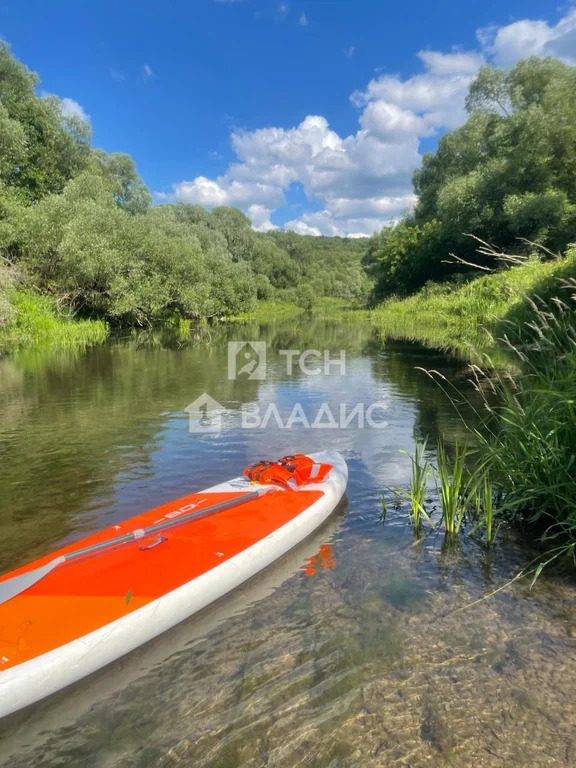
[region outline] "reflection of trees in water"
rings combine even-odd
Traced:
[[[464,360],[446,355],[413,343],[387,341],[381,348],[380,356],[373,358],[372,365],[374,377],[392,384],[400,396],[411,398],[416,412],[414,431],[419,440],[429,435],[432,445],[442,434],[449,443],[469,441],[469,433],[463,424],[478,425],[478,414],[483,408],[482,399],[469,381],[469,364]],[[436,370],[448,381],[434,380],[424,370]],[[450,397],[446,393],[445,389],[449,389]]]
[[[0,362],[0,464],[2,468],[0,487],[0,522],[4,534],[0,543],[0,571],[38,555],[79,526],[71,521],[80,514],[109,507],[114,501],[113,483],[124,473],[136,471],[148,479],[154,475],[151,457],[166,440],[161,434],[170,420],[179,417],[185,430],[184,408],[205,391],[225,407],[236,408],[242,403],[257,401],[260,387],[285,382],[296,384],[305,376],[295,364],[291,379],[286,376],[286,359],[278,354],[281,349],[327,349],[333,359],[344,349],[349,360],[370,357],[374,379],[391,383],[399,396],[417,407],[417,431],[434,435],[441,429],[454,435],[456,419],[440,390],[426,375],[413,369],[418,365],[436,367],[447,375],[464,377],[462,365],[406,344],[379,347],[369,326],[301,318],[268,325],[230,325],[194,329],[189,342],[172,341],[168,347],[158,337],[140,336],[88,350],[29,352]],[[233,340],[259,340],[268,343],[269,378],[265,381],[227,378],[227,342]],[[202,459],[190,474],[198,480]],[[367,386],[368,382],[355,382],[352,376],[350,386]]]
[[[227,382],[225,366],[212,364],[203,347],[177,351],[155,347],[137,349],[127,344],[113,344],[81,353],[55,352],[40,359],[26,358],[4,361],[0,368],[1,384],[0,463],[3,469],[0,489],[0,516],[4,535],[0,544],[0,567],[4,569],[16,561],[26,560],[69,532],[70,519],[90,506],[91,498],[111,493],[110,484],[119,473],[137,467],[145,467],[158,441],[158,432],[173,413],[181,413],[186,405],[205,390],[226,402],[233,397],[234,382]]]

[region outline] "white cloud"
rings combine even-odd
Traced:
[[[154,77],[154,73],[150,65],[146,63],[144,63],[142,68],[144,79],[149,79],[153,77]]]
[[[346,48],[345,48],[343,52],[346,57],[351,58],[354,54],[356,50],[356,46],[350,46]]]
[[[413,194],[394,197],[381,197],[356,199],[340,198],[332,198],[327,201],[327,207],[332,214],[337,217],[366,218],[379,218],[383,217],[390,218],[397,218],[415,205],[416,199]]]
[[[375,231],[381,228],[381,220],[377,218],[351,218],[346,221],[347,227],[345,231],[342,230],[342,222],[334,218],[328,210],[311,213],[306,213],[298,219],[286,223],[285,228],[292,230],[300,234],[308,235],[345,236],[353,238],[358,238],[370,236]]]
[[[419,51],[417,55],[423,61],[431,75],[438,76],[463,75],[469,74],[473,76],[484,62],[484,58],[482,54],[475,52],[456,52],[446,54],[434,51]]]
[[[572,64],[576,63],[576,9],[572,9],[555,25],[551,25],[545,20],[522,20],[500,28],[493,27],[479,31],[479,40],[498,66],[512,66],[518,59],[530,56],[553,56]]]
[[[429,135],[440,129],[454,128],[465,120],[464,101],[470,83],[484,61],[484,57],[478,53],[444,53],[432,51],[419,51],[418,56],[423,62],[426,68],[424,72],[404,80],[398,75],[384,74],[372,80],[364,91],[358,91],[352,94],[352,102],[358,106],[382,103],[393,105],[402,110],[408,110],[413,114],[414,126],[418,118],[422,130],[418,135]],[[404,122],[408,121],[408,115],[404,114]]]
[[[425,119],[406,109],[401,108],[395,104],[382,100],[369,102],[360,119],[360,125],[374,135],[382,139],[389,139],[399,135],[417,135],[424,136],[433,131],[429,127]]]
[[[243,182],[231,179],[225,176],[212,180],[200,175],[193,180],[181,182],[174,187],[174,197],[182,201],[209,207],[222,206],[235,206],[246,209],[252,204],[268,205],[276,207],[282,204],[284,200],[282,188],[261,182]]]
[[[248,206],[247,213],[252,221],[253,227],[258,231],[266,232],[276,228],[275,227],[270,220],[270,216],[273,210],[264,206],[256,204]]]
[[[214,180],[203,176],[176,184],[173,191],[176,199],[207,206],[237,205],[247,212],[258,229],[268,225],[270,214],[285,201],[285,192],[293,182],[300,182],[308,199],[320,201],[325,208],[325,216],[303,223],[327,233],[369,233],[413,205],[414,200],[410,186],[411,175],[419,160],[417,135],[409,134],[401,121],[410,119],[400,112],[400,119],[395,112],[389,130],[383,139],[383,117],[378,125],[378,135],[372,134],[372,124],[360,128],[356,134],[343,138],[331,129],[324,117],[309,116],[293,129],[268,128],[247,132],[237,132],[232,135],[232,143],[238,162],[231,164],[225,174]],[[266,208],[266,218],[262,218],[262,208]],[[358,223],[362,218],[371,220]]]
[[[299,24],[302,26],[307,26],[308,24],[308,19],[305,13],[303,12],[302,11],[299,17]]]
[[[68,97],[61,98],[61,104],[62,114],[65,116],[75,116],[86,122],[90,122],[90,117],[79,103],[73,99]]]
[[[571,62],[576,56],[576,10],[572,10],[555,25],[542,21],[523,20],[503,27],[479,30],[480,50],[446,52],[425,50],[416,53],[424,70],[407,79],[387,72],[371,80],[364,90],[353,93],[350,100],[359,110],[357,130],[346,137],[331,129],[325,117],[311,114],[292,128],[269,127],[248,131],[233,131],[231,141],[236,159],[221,176],[214,179],[201,176],[174,185],[172,198],[208,206],[237,205],[249,214],[255,228],[264,231],[272,228],[271,215],[286,202],[285,193],[293,183],[299,183],[311,205],[321,210],[307,212],[284,225],[300,233],[357,236],[369,235],[410,210],[416,202],[410,180],[421,159],[420,140],[458,126],[465,120],[464,100],[470,84],[485,61],[507,66],[528,55],[555,55]],[[278,17],[285,18],[289,11],[288,3],[278,5]],[[354,46],[345,50],[347,56],[354,55]]]

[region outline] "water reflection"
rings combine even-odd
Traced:
[[[575,586],[545,574],[531,591],[522,581],[469,610],[459,610],[512,577],[529,557],[512,537],[491,551],[469,537],[447,540],[437,531],[415,542],[404,511],[390,506],[382,524],[380,498],[385,486],[406,482],[410,463],[397,449],[410,449],[413,434],[461,438],[461,422],[435,383],[415,368],[436,368],[457,386],[467,404],[466,418],[474,418],[474,391],[467,383],[465,364],[407,343],[380,345],[368,327],[298,319],[277,325],[199,329],[191,343],[163,345],[153,338],[116,341],[98,349],[47,355],[28,354],[0,361],[0,567],[3,571],[68,539],[235,474],[254,459],[332,446],[344,451],[350,467],[348,506],[318,537],[226,600],[93,678],[0,726],[0,763],[11,768],[64,765],[135,766],[395,766],[453,765],[572,766],[576,764],[573,652],[576,632]],[[298,402],[312,411],[319,403],[353,403],[387,401],[387,429],[308,430],[301,427],[242,430],[238,419],[242,404],[276,404],[284,414]],[[227,379],[227,341],[248,339],[268,342],[268,376],[264,381]],[[288,377],[282,349],[347,350],[347,372],[310,378],[297,369]],[[189,434],[185,406],[205,391],[230,410],[220,435]]]

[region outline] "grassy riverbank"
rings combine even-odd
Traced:
[[[264,323],[287,320],[307,314],[317,319],[336,320],[353,319],[355,323],[359,321],[366,322],[370,321],[370,312],[363,307],[349,301],[332,297],[318,297],[311,306],[306,308],[290,302],[278,301],[259,301],[254,310],[223,319],[223,322],[249,323]]]
[[[258,302],[253,310],[237,314],[221,320],[221,322],[230,323],[263,323],[284,320],[296,317],[304,312],[304,309],[296,304],[292,303],[270,300]]]
[[[22,347],[39,346],[86,346],[101,343],[108,337],[109,329],[107,323],[102,320],[79,319],[70,314],[62,312],[50,297],[41,295],[30,289],[14,289],[2,295],[6,321],[0,329],[0,353],[9,352]]]
[[[109,336],[110,328],[105,321],[81,319],[59,309],[53,299],[30,289],[12,289],[8,291],[0,291],[0,316],[4,324],[0,327],[0,354],[12,352],[20,348],[39,346],[85,346],[103,343]],[[370,313],[344,300],[330,297],[323,297],[316,300],[312,308],[306,309],[293,303],[273,300],[259,301],[252,311],[210,321],[216,323],[242,324],[247,323],[266,324],[285,321],[307,315],[316,319],[370,323]],[[152,330],[156,333],[168,332],[177,335],[184,342],[190,335],[196,322],[175,317],[158,325]]]
[[[531,310],[525,298],[536,295],[548,301],[561,292],[561,280],[576,274],[576,248],[570,248],[565,257],[546,262],[535,261],[481,277],[463,284],[455,282],[429,283],[417,293],[405,299],[389,299],[370,313],[373,323],[382,335],[418,341],[430,346],[478,352],[490,352],[496,348],[496,337],[518,331],[524,322],[528,320]]]
[[[484,402],[478,414],[483,427],[463,425],[468,433],[468,448],[454,445],[450,464],[444,455],[444,476],[440,487],[451,490],[459,521],[476,518],[478,526],[484,527],[489,544],[500,520],[512,521],[525,525],[546,544],[549,558],[576,551],[576,516],[572,502],[576,496],[576,482],[573,467],[576,450],[576,354],[576,248],[572,247],[563,258],[543,263],[535,262],[485,276],[462,285],[429,285],[408,299],[388,301],[371,314],[381,333],[390,336],[414,339],[433,346],[455,347],[466,351],[476,363],[470,373]],[[415,478],[408,492],[415,522],[419,521],[421,488],[418,480],[427,467],[421,446],[414,455]],[[494,354],[504,350],[515,362],[516,369],[512,374],[494,369]],[[449,382],[441,376],[437,381],[458,408],[458,395]],[[465,453],[470,457],[469,475],[463,475]]]

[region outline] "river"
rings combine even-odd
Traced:
[[[520,766],[576,766],[576,585],[569,578],[545,571],[533,587],[523,579],[472,607],[465,607],[510,580],[534,556],[514,532],[504,531],[493,550],[465,533],[452,543],[435,531],[415,544],[406,509],[390,504],[383,520],[381,498],[393,499],[386,488],[407,483],[413,434],[456,441],[464,436],[461,419],[423,368],[440,370],[462,394],[464,418],[474,422],[478,405],[463,361],[411,344],[379,341],[369,325],[300,318],[279,323],[201,328],[186,343],[142,335],[86,350],[26,351],[0,361],[0,572],[141,511],[231,477],[255,460],[331,447],[344,452],[350,472],[347,500],[318,534],[235,593],[96,675],[0,724],[0,764],[6,768],[67,766],[222,768],[376,766]],[[206,393],[224,409],[215,419],[185,408]],[[229,378],[246,364],[252,373]],[[229,342],[237,342],[237,354],[229,359]]]

